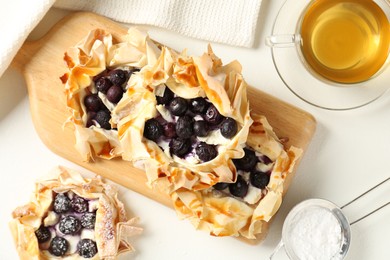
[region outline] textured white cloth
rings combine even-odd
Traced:
[[[0,44],[0,76],[8,66],[27,36],[52,6],[69,10],[90,11],[110,18],[119,22],[135,24],[144,24],[162,27],[190,37],[237,46],[249,47],[253,45],[261,0],[56,0],[17,0],[3,1],[0,13],[0,30],[2,37]]]
[[[12,1],[5,0],[0,1],[1,6],[0,11],[0,36],[1,34],[0,43],[0,76],[2,75],[25,40],[34,27],[36,26],[56,0],[10,0]]]

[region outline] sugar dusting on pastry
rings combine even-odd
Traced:
[[[32,201],[24,206],[16,208],[12,214],[13,218],[9,225],[19,254],[22,259],[54,259],[58,256],[74,257],[79,256],[97,259],[116,256],[121,253],[135,251],[127,239],[132,236],[140,234],[142,229],[136,226],[137,218],[128,219],[123,203],[118,200],[116,190],[113,186],[103,183],[100,177],[85,178],[75,171],[60,166],[56,168],[44,179],[36,183],[36,189]],[[87,207],[82,207],[78,203],[88,203]],[[58,204],[53,209],[53,203]],[[85,213],[91,216],[84,217]],[[56,198],[59,193],[61,198]],[[95,243],[97,249],[93,249]]]

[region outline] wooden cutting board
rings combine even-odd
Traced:
[[[86,36],[90,30],[100,28],[108,31],[120,41],[127,32],[126,28],[110,20],[91,13],[74,13],[58,22],[44,37],[37,41],[25,43],[13,61],[13,65],[21,70],[27,83],[30,102],[31,115],[37,132],[46,146],[58,155],[106,178],[144,195],[167,206],[172,207],[170,197],[152,190],[145,185],[146,177],[143,172],[132,167],[130,163],[119,159],[109,160],[97,160],[91,163],[83,162],[74,147],[75,139],[73,131],[70,127],[63,128],[63,124],[69,116],[67,112],[64,91],[64,87],[59,78],[68,70],[62,58],[64,53],[69,47],[73,46]],[[250,88],[248,95],[253,111],[266,115],[270,123],[279,137],[285,137],[289,138],[288,145],[293,145],[305,150],[312,138],[316,125],[315,119],[309,114],[274,97],[254,88]],[[287,178],[285,190],[287,190],[294,173]],[[266,232],[265,232],[254,242],[258,242],[264,239]]]

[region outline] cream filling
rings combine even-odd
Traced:
[[[262,190],[253,186],[250,184],[249,183],[247,195],[242,199],[249,204],[256,204],[261,199],[263,195],[262,194]]]
[[[113,103],[108,100],[106,95],[101,92],[98,92],[98,95],[100,99],[101,99],[103,103],[109,110],[109,111],[113,111],[115,108],[116,104]]]
[[[95,233],[93,229],[83,229],[81,233],[81,239],[90,239],[95,241]]]
[[[88,207],[88,211],[91,212],[93,212],[98,209],[99,204],[99,200],[95,199],[97,200],[93,200],[89,201]]]
[[[257,162],[256,169],[259,171],[263,172],[267,172],[271,170],[272,170],[273,166],[273,163],[267,164],[266,164],[259,162],[258,164]]]
[[[203,121],[203,117],[200,115],[195,115],[194,120],[197,121]]]
[[[156,96],[163,97],[164,95],[165,90],[166,88],[165,84],[161,84],[157,86],[154,89],[154,93]]]
[[[238,169],[237,173],[242,176],[242,177],[246,182],[248,185],[248,190],[246,195],[242,198],[235,197],[235,198],[243,201],[251,205],[253,205],[257,203],[265,196],[267,192],[266,188],[262,189],[260,189],[254,186],[250,183],[250,173],[239,170]],[[260,162],[256,165],[256,170],[263,172],[267,172],[272,170],[274,163],[265,164]],[[220,191],[213,189],[212,190],[214,196],[219,197],[223,195],[221,194],[227,194],[225,195],[234,196],[229,193],[229,189],[227,186],[227,188],[221,191]],[[259,155],[257,156],[261,156],[263,155]]]
[[[258,202],[262,197],[262,189],[255,187],[250,183],[250,173],[248,172],[238,171],[238,172],[248,184],[248,190],[246,196],[242,198],[246,203],[250,204],[254,204]]]
[[[69,199],[72,200],[75,195],[76,194],[72,191],[69,191],[67,195],[68,195]]]
[[[44,220],[44,225],[45,227],[52,226],[56,225],[59,221],[60,217],[58,214],[53,211],[50,211],[47,216]]]
[[[77,253],[77,245],[80,240],[80,236],[78,235],[66,235],[62,237],[65,238],[68,242],[68,246],[69,244],[68,251],[67,249],[66,255],[70,255],[76,253]]]
[[[176,122],[176,121],[173,116],[172,116],[168,110],[169,109],[166,109],[164,105],[157,105],[156,108],[157,110],[163,118],[165,120],[168,122]]]
[[[194,148],[185,158],[186,161],[191,164],[196,164],[200,163],[200,160],[194,151]]]
[[[209,132],[208,136],[204,137],[197,137],[198,140],[205,143],[215,145],[224,145],[228,144],[231,140],[226,138],[222,136],[220,129],[218,129]]]

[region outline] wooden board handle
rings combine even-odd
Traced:
[[[39,51],[40,47],[39,41],[25,41],[24,43],[17,53],[13,60],[11,64],[11,66],[17,69],[22,72],[34,55],[35,53]]]

